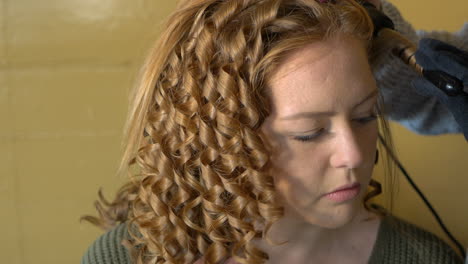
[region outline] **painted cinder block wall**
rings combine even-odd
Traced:
[[[92,204],[96,198],[98,188],[103,186],[106,196],[111,196],[122,182],[115,174],[119,158],[122,129],[127,109],[127,95],[135,80],[137,72],[146,51],[157,36],[163,20],[175,6],[174,1],[164,0],[0,0],[0,222],[3,229],[0,236],[0,258],[2,263],[19,264],[46,263],[77,263],[88,245],[100,234],[100,230],[86,223],[80,224],[78,220],[82,214],[95,213]],[[468,244],[468,194],[465,189],[468,184],[468,146],[462,136],[421,137],[394,125],[396,144],[401,158],[415,180],[429,197],[452,231],[464,244]],[[457,30],[468,18],[468,3],[464,0],[452,0],[448,6],[441,6],[442,2],[434,0],[393,0],[407,19],[420,29]],[[438,234],[444,236],[427,210],[402,177],[394,210],[397,214]]]

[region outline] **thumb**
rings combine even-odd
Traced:
[[[412,85],[417,93],[423,96],[435,97],[440,101],[445,103],[447,99],[447,95],[442,91],[426,79],[422,77],[421,78],[417,78],[413,80],[412,81]]]
[[[449,96],[439,89],[423,78],[417,78],[412,81],[412,85],[414,86],[416,92],[424,96],[434,97],[448,109],[451,113],[460,127],[467,141],[468,141],[468,115],[467,117],[468,109],[468,95],[463,93],[457,96]]]

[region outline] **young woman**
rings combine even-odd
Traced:
[[[373,25],[365,10],[354,0],[321,1],[307,0],[189,0],[181,2],[146,64],[141,84],[135,92],[127,128],[127,146],[121,171],[131,173],[131,181],[120,190],[115,200],[104,208],[99,206],[100,218],[86,218],[109,230],[90,247],[81,263],[295,263],[462,263],[451,248],[435,236],[395,217],[382,208],[371,204],[368,200],[380,192],[378,183],[372,180],[372,169],[378,159],[377,142],[379,130],[390,141],[389,133],[382,110],[381,92],[376,83],[371,65],[379,65],[369,54],[374,48],[372,39]]]

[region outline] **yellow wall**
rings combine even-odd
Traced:
[[[92,205],[99,187],[103,185],[106,194],[111,195],[123,181],[114,176],[119,156],[121,133],[127,107],[126,95],[146,49],[160,27],[160,21],[175,7],[172,0],[44,0],[0,0],[0,119],[2,123],[0,133],[0,222],[3,229],[0,236],[0,258],[2,263],[20,264],[39,263],[77,263],[85,249],[101,232],[88,224],[79,224],[80,215],[94,212]],[[468,218],[467,169],[468,145],[461,136],[424,137],[415,135],[395,125],[397,146],[404,164],[444,218],[447,224],[464,244],[468,244],[468,232],[466,224]],[[468,1],[464,0],[452,0],[449,5],[442,7],[440,0],[412,1],[394,0],[405,16],[419,28],[456,30],[467,20]],[[442,234],[427,210],[403,180],[396,210],[398,214],[437,233]]]

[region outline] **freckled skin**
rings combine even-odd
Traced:
[[[277,190],[290,208],[308,223],[327,228],[339,227],[351,221],[361,204],[361,199],[370,180],[376,147],[377,133],[377,121],[364,124],[359,123],[355,120],[373,113],[377,97],[373,97],[356,107],[362,100],[377,89],[367,58],[363,43],[354,38],[342,36],[325,42],[316,42],[290,54],[274,73],[269,81],[269,86],[271,90],[273,111],[261,127],[277,150],[272,158],[273,169]],[[354,182],[360,182],[362,187],[359,199],[338,204],[324,198],[323,195],[339,187]],[[280,120],[284,116],[307,111],[313,112],[322,111],[334,113],[329,116],[288,120]],[[312,142],[299,142],[292,137],[312,134],[321,128],[326,132]]]
[[[334,252],[333,261],[340,257],[336,252],[353,252],[354,256],[348,255],[347,264],[353,259],[358,263],[366,259],[370,253],[376,234],[379,221],[365,222],[377,217],[363,208],[362,200],[370,181],[374,164],[378,131],[377,120],[367,118],[374,115],[378,92],[368,61],[364,43],[352,37],[338,36],[329,40],[313,43],[289,54],[269,78],[268,85],[271,90],[272,113],[261,127],[273,149],[271,172],[275,179],[276,188],[285,208],[285,216],[271,230],[272,237],[280,241],[291,240],[288,246],[273,249],[261,242],[262,248],[270,254],[270,263],[279,263],[286,258],[295,257],[298,264],[312,257],[328,261],[327,252]],[[346,184],[356,182],[361,184],[360,193],[354,199],[337,203],[323,196]],[[291,120],[283,120],[284,117],[305,112],[326,112],[326,115],[299,118]],[[301,142],[294,137],[320,134],[311,141]],[[353,245],[361,245],[358,251]]]

